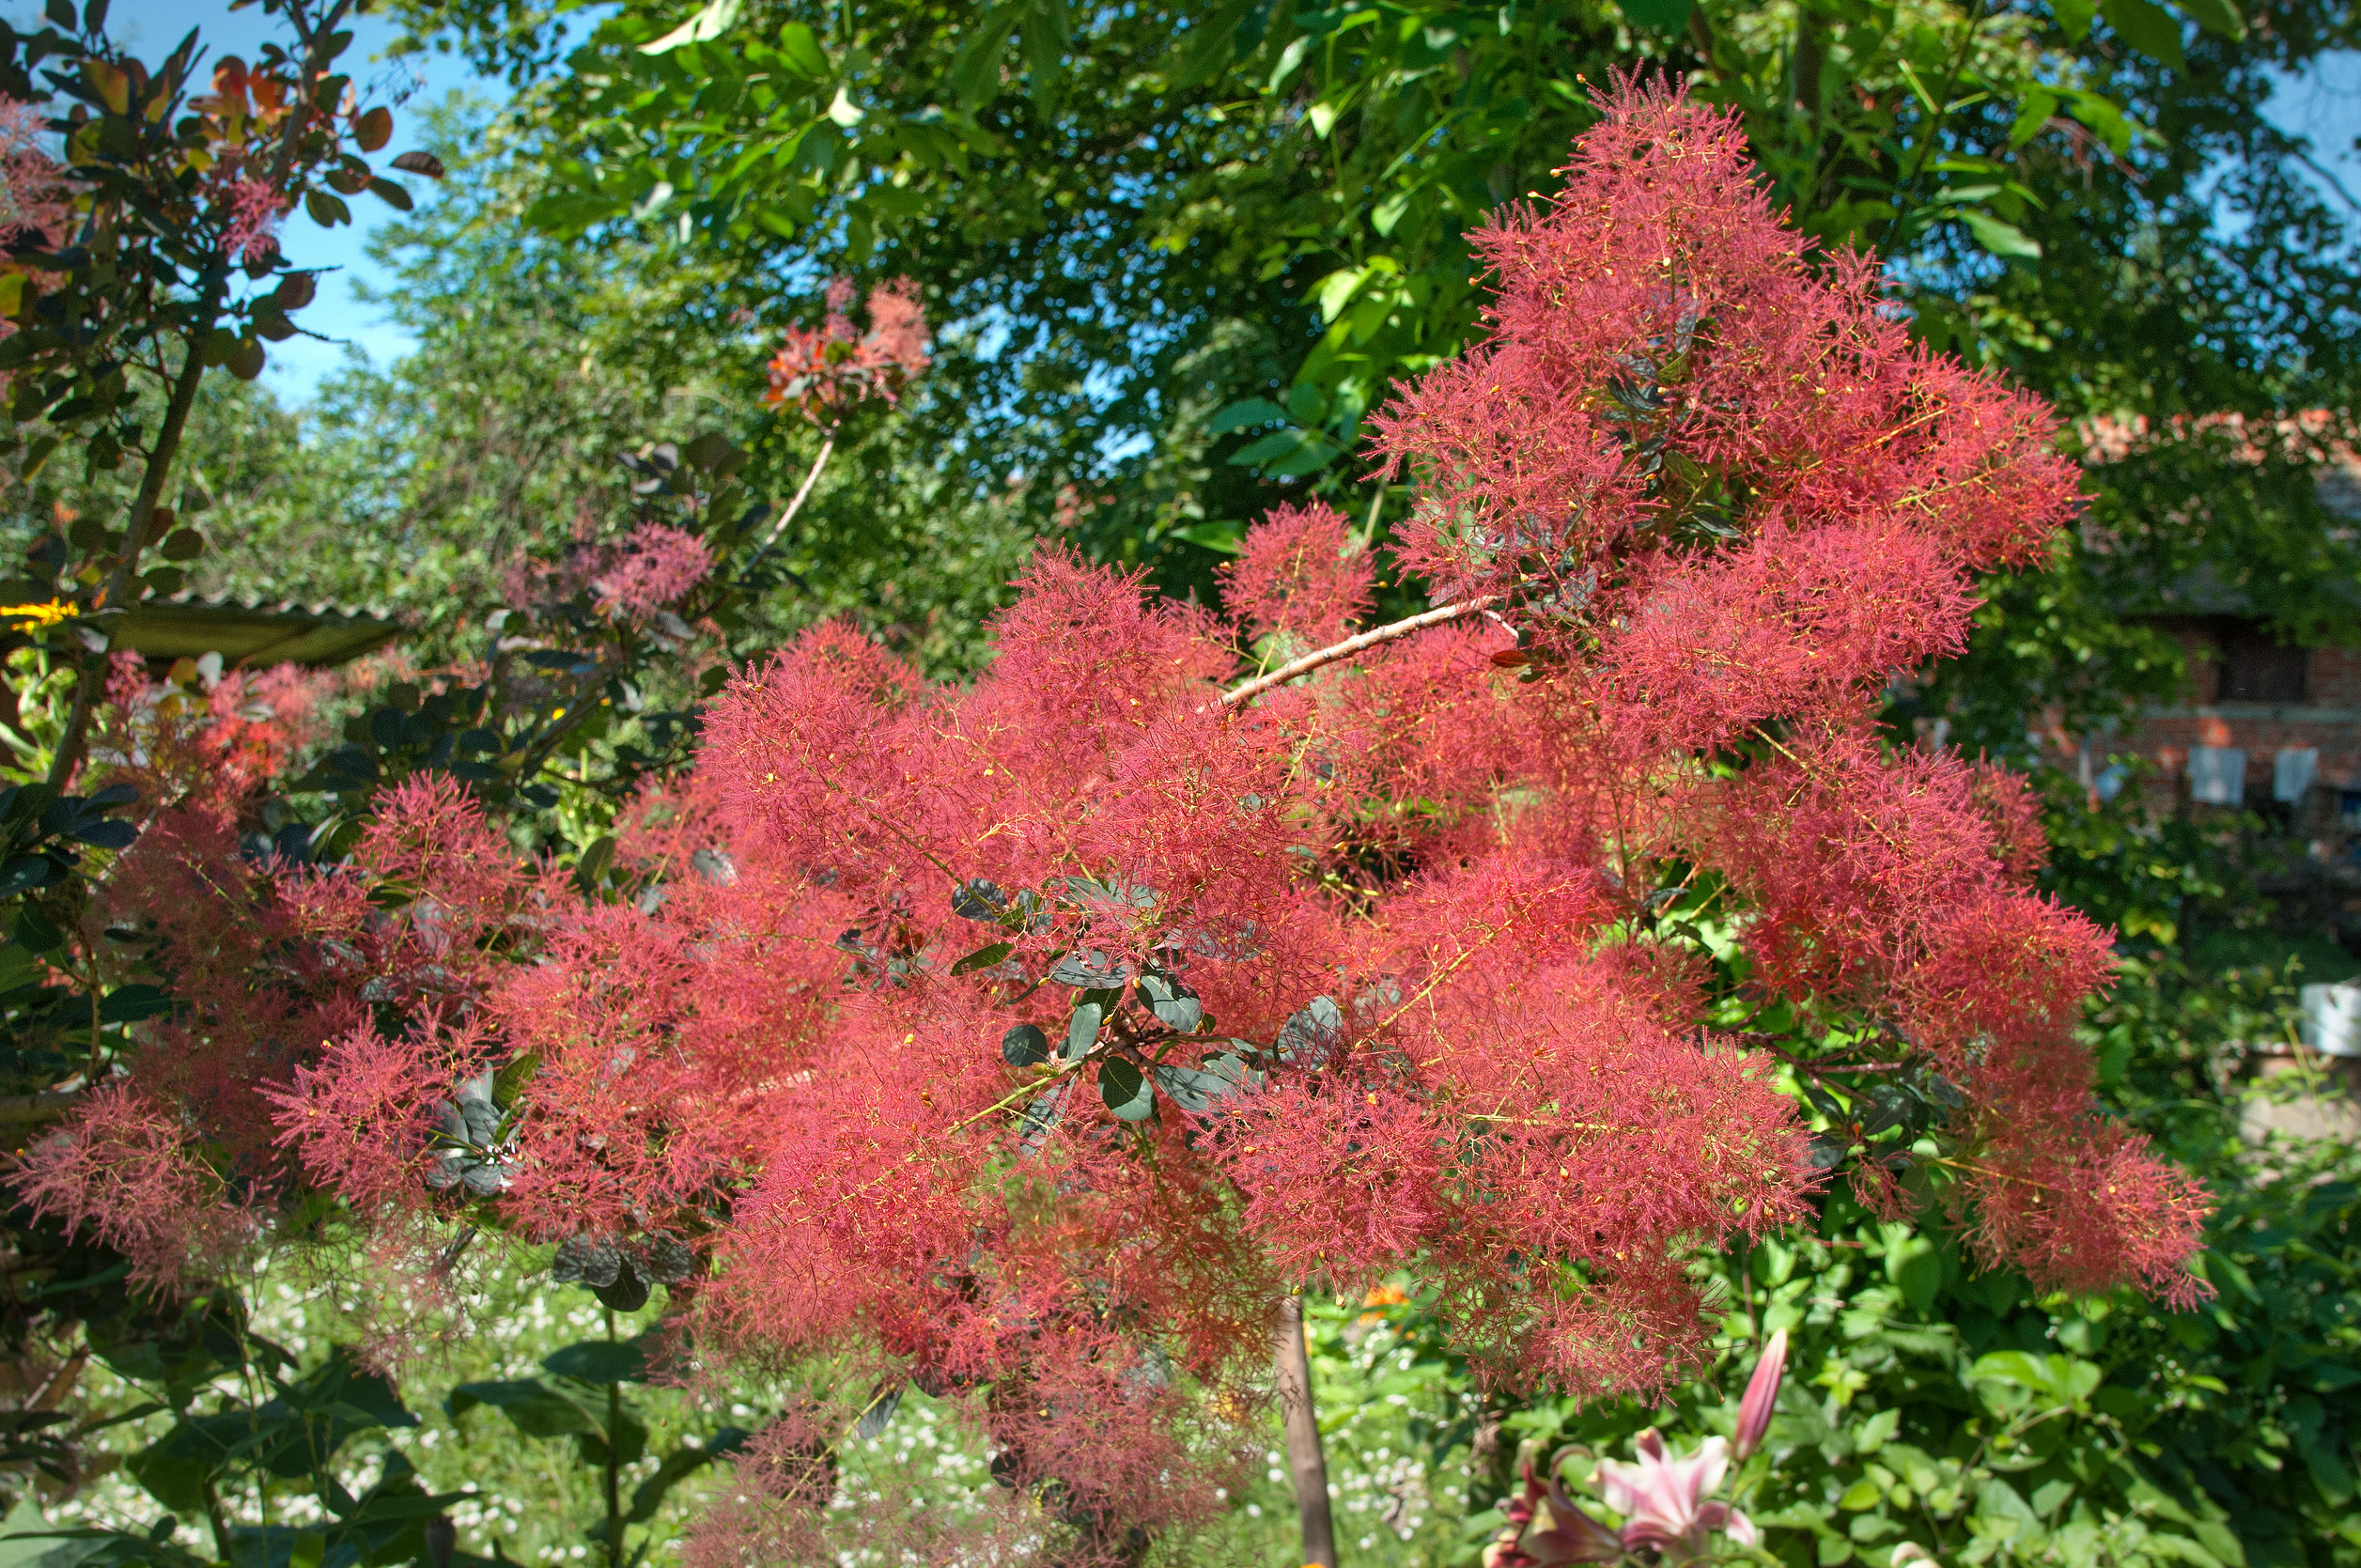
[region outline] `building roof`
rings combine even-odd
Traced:
[[[311,666],[340,665],[399,637],[406,628],[392,617],[325,602],[308,605],[287,601],[274,604],[225,596],[208,598],[186,592],[168,596],[150,596],[131,608],[110,629],[114,644],[151,659],[168,660],[217,653],[230,665],[262,665],[288,662]]]

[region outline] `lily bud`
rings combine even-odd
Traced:
[[[1734,1457],[1743,1460],[1759,1446],[1768,1427],[1783,1374],[1787,1349],[1787,1331],[1783,1328],[1772,1334],[1756,1367],[1741,1403],[1733,1443]]]

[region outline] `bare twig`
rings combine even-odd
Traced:
[[[1365,650],[1421,629],[1482,613],[1499,601],[1499,596],[1491,595],[1439,608],[1358,635],[1298,659],[1276,670],[1252,678],[1220,696],[1217,706],[1231,708],[1266,691]]]
[[[801,485],[781,516],[773,524],[757,552],[757,557],[766,552],[776,543],[786,527],[800,512],[832,453],[837,432],[831,428]]]
[[[1881,1063],[1849,1063],[1828,1061],[1815,1061],[1799,1058],[1770,1043],[1775,1036],[1753,1031],[1740,1032],[1740,1037],[1749,1042],[1752,1048],[1776,1057],[1798,1070],[1817,1075],[1832,1073],[1871,1073],[1906,1070],[1916,1063],[1908,1061]]]

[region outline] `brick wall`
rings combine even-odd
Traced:
[[[2190,688],[2180,704],[2150,712],[2134,730],[2111,743],[2094,739],[2093,750],[2129,752],[2153,762],[2168,777],[2179,780],[2193,746],[2233,747],[2244,750],[2248,800],[2270,800],[2277,751],[2288,747],[2315,749],[2319,753],[2318,780],[2332,787],[2361,790],[2361,650],[2335,648],[2311,649],[2306,666],[2306,699],[2301,705],[2222,704],[2215,701],[2219,676],[2210,638],[2200,623],[2183,623],[2173,628],[2189,658]]]

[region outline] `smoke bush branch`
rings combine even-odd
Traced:
[[[1349,637],[1248,681],[1224,693],[1218,701],[1221,707],[1233,707],[1272,689],[1361,652],[1426,629],[1483,613],[1499,601],[1501,596],[1488,595],[1442,607]]]

